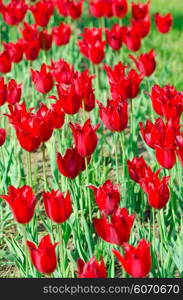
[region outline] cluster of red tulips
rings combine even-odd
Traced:
[[[21,102],[22,96],[22,84],[18,84],[14,79],[0,78],[0,106],[8,104],[9,111],[5,115],[15,130],[17,139],[20,145],[26,152],[33,153],[42,145],[44,159],[45,143],[50,140],[55,130],[62,131],[65,123],[73,136],[72,145],[66,149],[65,154],[59,152],[55,153],[57,167],[62,176],[74,180],[82,172],[87,170],[99,140],[97,131],[100,125],[97,120],[94,126],[92,111],[98,106],[98,116],[108,131],[121,133],[128,127],[129,107],[140,92],[141,81],[148,79],[154,72],[156,68],[155,50],[151,49],[148,53],[144,53],[138,56],[129,55],[129,65],[120,61],[112,67],[106,63],[99,69],[94,69],[96,74],[91,74],[88,67],[81,71],[76,71],[73,65],[63,59],[48,61],[48,55],[45,63],[42,62],[39,70],[35,70],[34,65],[29,66],[31,82],[42,100],[34,107],[29,107],[28,100]],[[71,35],[77,34],[69,23],[69,19],[79,19],[84,11],[84,0],[77,1],[65,0],[42,0],[28,5],[24,0],[12,0],[7,6],[0,0],[0,9],[4,22],[9,25],[18,27],[21,37],[15,42],[2,43],[4,50],[0,52],[0,72],[4,74],[9,73],[12,69],[12,65],[25,60],[32,61],[37,61],[40,50],[47,51],[51,50],[53,40],[56,47],[69,44]],[[150,243],[143,238],[139,238],[138,246],[134,246],[129,243],[135,217],[125,208],[120,207],[121,197],[118,184],[113,184],[112,180],[106,180],[103,184],[97,187],[86,182],[85,189],[93,190],[98,215],[93,217],[89,198],[88,213],[96,233],[100,239],[117,247],[111,251],[117,258],[126,272],[133,277],[147,277],[151,269],[152,261],[150,249]],[[113,17],[123,19],[128,13],[129,5],[127,0],[87,0],[89,9],[86,13],[102,21],[99,27],[85,28],[76,43],[81,54],[90,61],[91,66],[100,64],[105,58],[107,51],[106,43],[114,51],[121,51],[124,44],[129,51],[137,52],[141,47],[142,41],[151,31],[150,1],[144,4],[140,3],[132,3],[132,18],[128,26],[114,24],[111,29],[105,27],[105,20]],[[161,117],[153,121],[147,120],[145,126],[140,121],[139,130],[144,141],[150,148],[154,149],[157,161],[162,168],[171,169],[175,164],[178,157],[183,166],[183,134],[181,130],[181,115],[183,111],[183,92],[178,92],[173,86],[167,85],[163,87],[156,84],[147,92],[151,99],[154,112]],[[154,209],[161,210],[170,200],[169,176],[159,176],[162,169],[152,170],[141,155],[130,160],[123,156],[124,162],[128,168],[129,177],[138,184],[147,196],[148,204]],[[53,244],[50,235],[45,235],[37,246],[32,242],[25,239],[25,243],[29,250],[32,263],[39,272],[50,276],[61,263],[62,276],[64,276],[63,260],[64,256],[62,237],[62,229],[60,229],[60,240]],[[8,195],[0,195],[9,205],[15,219],[18,223],[22,224],[25,232],[25,225],[31,222],[35,213],[36,205],[38,201],[30,181],[28,185],[17,188],[11,185],[8,189]],[[48,191],[46,185],[42,197],[46,216],[55,224],[59,226],[71,217],[74,205],[70,190],[61,193],[60,189]],[[81,257],[77,261],[77,269],[76,273],[78,278],[88,278],[107,277],[107,266],[102,256],[99,261],[94,255],[87,263]],[[104,69],[110,92],[110,98],[105,106],[100,99],[96,99],[94,84]],[[162,17],[158,12],[154,18],[157,30],[163,34],[168,33],[174,21],[170,13]],[[67,22],[62,22],[57,26],[48,27],[50,20],[54,15],[55,8],[60,16],[66,18]],[[1,127],[0,132],[0,147],[4,144],[6,137],[6,131]],[[33,16],[34,24],[29,24],[26,18],[28,11]],[[56,248],[57,244],[61,245],[59,253],[60,263],[57,257]],[[76,116],[84,123],[76,122],[68,117]],[[27,269],[30,262],[26,262]],[[123,251],[122,255],[118,249]]]

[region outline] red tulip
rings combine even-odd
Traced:
[[[143,76],[147,76],[147,77],[151,76],[155,69],[156,68],[155,53],[153,49],[151,49],[148,53],[142,54],[136,59],[134,56],[130,55],[130,57],[135,63],[138,69]]]
[[[5,74],[11,71],[11,59],[9,55],[9,52],[7,50],[3,50],[5,51],[0,52],[0,73],[4,73]]]
[[[24,224],[29,223],[32,218],[34,214],[36,204],[37,200],[33,193],[32,188],[26,185],[20,188],[16,188],[12,186],[9,186],[8,191],[8,195],[1,195],[0,197],[4,199],[9,205],[15,219],[18,223]]]
[[[104,59],[105,53],[105,46],[106,42],[104,41],[102,41],[102,29],[100,28],[84,28],[84,32],[82,36],[83,38],[82,40],[78,41],[78,45],[80,49],[80,52],[86,57],[94,64],[98,64]]]
[[[51,64],[50,68],[52,72],[55,81],[56,79],[57,83],[62,83],[66,85],[70,84],[72,81],[74,75],[74,71],[73,67],[70,66],[67,62],[62,59],[61,59],[56,62],[52,61]]]
[[[47,68],[46,64],[42,64],[40,71],[36,71],[32,69],[31,70],[32,76],[32,80],[34,83],[36,90],[41,93],[45,94],[49,92],[50,92],[53,87],[54,83],[53,82],[53,78],[51,72],[47,72]]]
[[[113,214],[117,209],[119,207],[120,199],[120,194],[118,190],[118,186],[117,184],[113,185],[113,183],[109,180],[108,179],[105,183],[98,188],[97,188],[94,186],[87,186],[94,191],[95,200],[100,210],[106,214],[109,215]]]
[[[136,3],[132,2],[132,17],[137,20],[141,20],[145,18],[147,15],[148,17],[149,12],[150,0],[145,3]]]
[[[69,16],[73,19],[77,19],[81,17],[82,13],[82,9],[83,3],[84,0],[77,1],[73,0],[74,1],[68,1],[67,8],[68,12],[68,16]]]
[[[133,277],[146,277],[150,271],[151,269],[151,260],[150,245],[151,244],[147,243],[143,238],[139,243],[137,247],[134,247],[126,243],[123,245],[125,253],[124,258],[117,250],[113,250],[113,252],[127,273]]]
[[[170,177],[163,177],[161,181],[158,177],[160,170],[162,169],[160,169],[154,173],[152,171],[147,174],[143,177],[141,178],[139,183],[142,188],[147,195],[148,195],[148,201],[150,206],[157,209],[161,209],[165,206],[169,199],[170,193],[168,185],[168,182]]]
[[[7,43],[3,43],[4,48],[6,49],[9,55],[11,62],[18,63],[22,60],[23,56],[23,51],[20,43],[19,41],[15,43],[11,42]]]
[[[71,129],[73,134],[76,147],[78,152],[82,157],[86,157],[91,156],[91,155],[94,151],[96,147],[98,142],[98,138],[96,134],[97,129],[99,128],[100,124],[98,124],[93,127],[92,127],[90,119],[88,119],[84,124],[83,126],[78,125],[80,124],[75,124],[69,123],[69,125]]]
[[[104,17],[109,18],[113,16],[112,1],[113,0],[90,0],[89,2],[90,10],[92,15],[97,18]]]
[[[70,38],[71,34],[71,29],[70,25],[66,24],[63,21],[59,26],[55,27],[53,27],[52,31],[53,39],[56,45],[59,46],[65,45],[69,43]]]
[[[183,110],[183,93],[178,92],[173,86],[167,85],[161,88],[160,86],[156,84],[152,87],[152,91],[150,97],[152,102],[153,108],[158,115],[163,116],[168,120],[171,119],[179,119]]]
[[[76,88],[74,82],[72,82],[72,84],[66,86],[61,84],[57,85],[57,90],[59,98],[59,100],[63,109],[65,113],[73,115],[76,114],[79,110],[81,106],[81,97],[76,92]]]
[[[77,266],[78,270],[77,272],[78,278],[107,278],[107,272],[105,264],[103,259],[102,258],[100,262],[97,261],[95,257],[92,257],[86,264],[82,259],[78,259],[77,262]]]
[[[127,126],[128,120],[128,104],[126,100],[122,101],[121,102],[119,98],[118,100],[108,100],[107,105],[106,107],[102,106],[104,105],[98,101],[99,108],[99,112],[100,118],[104,124],[109,130],[114,131],[120,132],[124,130]]]
[[[173,19],[171,14],[169,13],[164,16],[161,16],[158,12],[155,16],[155,20],[156,26],[157,29],[160,33],[165,34],[169,32],[171,28],[173,23]]]
[[[149,16],[147,16],[143,19],[138,19],[140,20],[132,19],[131,22],[132,27],[136,29],[136,30],[139,34],[141,38],[145,38],[149,33],[151,28],[151,21]]]
[[[49,34],[47,30],[43,30],[39,32],[39,38],[40,48],[43,50],[47,51],[51,49],[52,43],[52,34]]]
[[[68,0],[64,0],[60,1],[61,0],[56,0],[54,1],[60,15],[65,17],[68,16]]]
[[[101,238],[105,241],[109,243],[119,245],[123,245],[123,243],[128,241],[130,237],[131,229],[133,225],[134,219],[134,215],[129,216],[127,209],[125,208],[122,209],[118,208],[118,209],[111,217],[111,222],[108,222],[106,216],[102,215],[103,216],[99,219],[94,218],[93,223],[96,231],[98,235]]]
[[[127,48],[131,51],[138,51],[140,49],[141,45],[141,36],[138,30],[139,29],[134,26],[130,26],[126,27],[124,26],[122,27],[123,41]]]
[[[128,4],[127,0],[113,0],[112,3],[113,15],[116,17],[120,18],[124,18],[126,15],[128,11]]]
[[[65,195],[58,190],[56,191],[52,190],[51,192],[44,192],[42,196],[43,196],[44,205],[47,216],[54,222],[58,223],[62,223],[66,221],[70,216],[72,212],[72,208],[70,195],[67,191],[66,195]]]
[[[51,104],[52,108],[51,111],[52,109],[52,119],[53,127],[57,129],[59,129],[63,126],[65,117],[65,114],[62,108],[60,101],[56,101],[58,102]]]
[[[7,102],[11,104],[14,104],[19,102],[21,98],[22,88],[22,84],[17,84],[17,82],[13,79],[11,80],[10,80],[7,86]]]
[[[79,173],[85,169],[85,161],[83,157],[79,154],[76,148],[69,148],[68,150],[67,148],[65,155],[63,156],[59,153],[57,153],[57,162],[58,168],[61,174],[64,176],[72,179],[76,177]],[[89,164],[89,160],[88,158],[88,162]]]
[[[7,100],[7,86],[4,81],[4,78],[2,77],[0,77],[0,106],[2,106]]]
[[[143,158],[144,157],[137,158],[139,157],[134,157],[132,161],[128,160],[127,161],[129,175],[131,179],[138,183],[140,182],[141,178],[147,177],[150,172],[150,174],[152,173],[151,169],[146,163]]]
[[[27,60],[33,61],[33,60],[37,59],[38,55],[39,55],[40,49],[39,33],[36,24],[30,25],[28,23],[24,22],[24,26],[21,31],[22,31],[22,34],[23,38],[19,40],[19,42],[22,48]]]
[[[6,23],[9,25],[17,25],[21,22],[22,22],[24,18],[27,11],[28,6],[27,5],[24,0],[21,1],[17,0],[11,0],[8,5],[5,6],[1,1],[1,12],[5,23]]]
[[[45,235],[41,240],[37,248],[33,242],[27,241],[27,245],[29,250],[32,263],[37,270],[42,273],[49,274],[53,273],[55,270],[57,266],[57,260],[56,253],[55,249],[58,244],[58,243],[51,244],[51,240],[49,235]]]
[[[122,45],[123,38],[122,33],[122,26],[121,28],[118,24],[114,24],[111,30],[107,29],[106,30],[106,39],[108,44],[113,50],[117,51],[121,49]]]
[[[164,167],[164,168],[171,169],[174,165],[176,161],[176,136],[178,136],[179,132],[179,126],[175,123],[174,123],[170,120],[165,124],[162,119],[158,118],[155,122],[155,124],[147,120],[146,127],[143,127],[142,123],[139,123],[142,136],[145,141],[150,147],[155,149],[156,153],[156,158],[160,165]]]
[[[41,0],[39,1],[30,7],[30,9],[34,17],[36,24],[43,27],[46,27],[49,21],[51,16],[52,16],[54,10],[54,6],[52,1],[50,0]]]
[[[6,132],[4,128],[0,128],[0,147],[5,143],[6,137]]]

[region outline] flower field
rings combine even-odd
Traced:
[[[183,57],[182,53],[183,35],[183,9],[181,0],[145,0],[40,0],[36,1],[14,0],[8,1],[0,0],[0,181],[0,277],[27,278],[51,277],[56,278],[114,278],[119,277],[178,278],[183,277],[183,140],[182,123],[183,101]]]

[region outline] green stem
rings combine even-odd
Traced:
[[[28,250],[26,242],[27,242],[27,238],[26,225],[24,224],[22,224],[22,229],[23,239],[25,255],[25,278],[28,278],[28,274],[29,260]]]
[[[89,188],[86,187],[87,191],[87,198],[89,213],[89,217],[91,224],[92,222],[92,208],[91,204],[90,193]],[[85,157],[86,174],[86,186],[88,186],[89,182],[89,177],[88,168],[88,164],[87,157]]]
[[[43,171],[44,183],[44,187],[46,191],[47,189],[47,184],[46,169],[46,155],[45,151],[46,147],[44,143],[43,142],[42,149],[43,163]]]
[[[116,167],[116,171],[117,183],[119,183],[119,171],[118,156],[118,146],[117,148],[118,144],[118,133],[114,133],[114,137],[115,149],[115,155]]]
[[[61,224],[57,224],[57,228],[59,239],[59,263],[61,276],[64,278],[65,276],[65,266],[64,268],[65,258],[64,243],[62,232],[62,226]]]
[[[27,161],[28,175],[28,183],[32,188],[33,186],[32,177],[32,173],[31,158],[31,152],[27,152],[26,150]]]

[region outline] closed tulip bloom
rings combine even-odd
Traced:
[[[144,126],[141,121],[139,124],[140,130],[142,137],[145,142],[150,148],[154,148],[154,140],[153,142],[151,134],[153,127],[153,123],[151,121],[147,120],[145,126]]]
[[[95,257],[92,257],[89,261],[85,263],[82,259],[79,258],[77,261],[77,277],[80,278],[107,278],[107,272],[105,264],[103,258],[99,261],[97,261]]]
[[[169,13],[164,16],[162,16],[158,13],[156,14],[155,15],[155,19],[156,27],[159,32],[163,34],[165,34],[169,32],[171,28],[173,23],[173,19],[171,14]]]
[[[107,29],[106,30],[106,37],[108,45],[114,50],[117,51],[121,49],[123,40],[122,33],[122,26],[121,28],[118,24],[114,24],[111,30]]]
[[[7,43],[3,43],[4,48],[6,49],[9,55],[11,62],[16,63],[18,63],[22,60],[23,56],[23,51],[20,43],[19,41],[15,43],[11,42]]]
[[[129,215],[127,209],[125,208],[118,208],[118,210],[111,216],[111,220],[110,222],[108,221],[106,216],[102,215],[101,219],[94,218],[93,222],[95,230],[99,237],[103,239],[105,241],[112,244],[120,245],[122,246],[124,242],[128,242],[128,241],[130,237],[131,229],[133,225],[134,219],[134,215]]]
[[[91,122],[89,118],[84,124],[83,126],[78,125],[80,124],[75,124],[69,123],[69,125],[72,131],[76,147],[78,151],[78,152],[82,157],[86,157],[91,156],[91,155],[94,151],[96,147],[98,142],[98,138],[96,132],[100,125],[101,124],[98,124],[94,126],[91,125]]]
[[[58,223],[62,223],[66,221],[70,216],[72,212],[72,208],[70,195],[68,191],[65,196],[65,193],[62,193],[58,190],[54,191],[53,189],[51,192],[44,192],[42,196],[43,198],[45,210],[48,217],[54,222]]]
[[[127,0],[113,0],[112,2],[112,6],[113,14],[114,16],[120,18],[124,18],[126,15],[128,11],[128,4]]]
[[[60,46],[68,44],[71,36],[71,29],[70,25],[66,24],[63,21],[59,26],[55,27],[53,27],[52,32],[53,39],[56,45],[59,46]]]
[[[11,59],[8,51],[7,50],[3,50],[5,51],[0,52],[0,73],[6,74],[7,73],[11,71],[11,67],[12,67],[11,63]]]
[[[89,185],[88,187],[93,190],[95,198],[95,200],[100,210],[106,214],[109,215],[113,214],[117,209],[119,207],[120,199],[120,194],[118,190],[118,186],[117,184],[113,184],[110,180],[107,180],[104,184],[97,188],[97,187]]]
[[[19,41],[23,50],[24,55],[25,53],[25,57],[28,61],[32,61],[36,60],[39,54],[40,50],[40,44],[39,39],[31,40],[20,39]]]
[[[79,110],[81,106],[81,100],[82,102],[81,96],[77,94],[75,85],[73,81],[72,82],[71,84],[66,86],[61,84],[57,85],[57,89],[58,95],[59,97],[57,101],[60,101],[62,107],[65,113],[68,114],[72,115],[76,114]]]
[[[85,161],[83,157],[79,154],[76,148],[71,148],[73,147],[66,149],[66,152],[63,157],[60,153],[57,153],[57,165],[60,172],[65,177],[73,179],[78,176],[80,172],[84,170],[86,166],[85,165]],[[90,159],[91,158],[88,158],[88,164]]]
[[[26,14],[28,7],[24,0],[21,1],[17,0],[11,0],[8,5],[5,6],[5,5],[1,3],[1,10],[4,21],[6,23],[11,26],[16,25],[17,25],[21,22],[22,22]]]
[[[54,84],[53,79],[51,72],[48,72],[47,70],[47,66],[44,64],[42,64],[40,71],[36,71],[32,69],[31,70],[32,76],[32,80],[34,84],[37,91],[41,93],[45,94],[49,92],[50,92],[53,87]]]
[[[160,209],[164,208],[168,201],[170,196],[170,190],[169,192],[168,182],[170,178],[171,177],[163,177],[160,180],[158,176],[161,169],[160,169],[154,173],[153,172],[149,172],[146,176],[141,178],[140,181],[140,185],[145,193],[148,195],[148,201],[150,206],[156,209]]]
[[[129,26],[127,27],[123,26],[123,41],[126,46],[130,51],[134,51],[135,52],[139,50],[141,46],[141,38],[140,34],[138,30],[139,29],[134,26]]]
[[[47,141],[51,138],[53,131],[54,127],[53,123],[53,119],[52,110],[48,108],[45,104],[41,103],[40,107],[39,108],[35,114],[34,117],[36,119],[37,123],[37,130],[40,138],[43,143]]]
[[[183,93],[177,91],[174,87],[169,85],[165,85],[164,87],[160,87],[160,86],[156,84],[152,88],[151,94],[149,95],[151,99],[154,111],[160,116],[164,116],[167,120],[172,119],[179,119],[183,110]]]
[[[77,19],[81,17],[82,13],[82,9],[83,3],[84,0],[77,1],[73,0],[74,1],[68,1],[67,6],[68,16],[69,16],[73,19]]]
[[[68,0],[64,0],[60,1],[61,0],[55,0],[54,2],[58,10],[58,12],[60,15],[65,17],[68,16]]]
[[[137,20],[141,20],[145,18],[147,15],[148,17],[149,11],[150,1],[145,2],[147,3],[140,3],[142,2],[136,3],[132,2],[132,17]]]
[[[51,16],[52,16],[54,10],[54,6],[52,1],[50,0],[41,0],[39,1],[30,7],[30,9],[34,17],[36,24],[43,27],[46,27],[49,21]]]
[[[56,101],[58,102],[51,104],[52,108],[51,107],[52,113],[52,121],[53,127],[57,129],[61,129],[62,125],[63,126],[65,118],[65,114],[62,108],[60,101]]]
[[[27,245],[30,253],[31,261],[34,266],[40,273],[49,274],[53,273],[55,270],[57,266],[57,260],[55,248],[60,243],[56,243],[52,244],[51,241],[50,237],[49,235],[45,235],[41,240],[38,246],[36,246],[33,242],[29,241],[27,241]]]
[[[128,160],[127,161],[129,175],[131,179],[138,183],[139,183],[141,179],[147,176],[148,176],[149,173],[152,173],[151,169],[146,163],[143,158],[144,157],[134,157],[132,161]]]
[[[155,55],[155,53],[153,49],[152,48],[149,52],[149,53],[142,54],[137,58],[133,57],[135,56],[130,55],[130,57],[135,63],[138,69],[143,76],[147,76],[148,77],[152,75],[155,70],[156,66]]]
[[[105,16],[107,11],[106,8],[106,7],[107,6],[109,1],[99,0],[92,0],[90,1],[89,2],[90,10],[92,15],[97,18],[103,17]],[[111,17],[113,13],[112,10],[112,5],[109,4],[110,5],[111,15]],[[106,5],[105,7],[105,2],[106,4]]]
[[[0,147],[5,143],[6,137],[6,132],[4,128],[0,128]]]
[[[126,100],[122,101],[119,99],[115,100],[108,100],[107,105],[106,107],[102,106],[104,105],[98,101],[99,109],[99,114],[100,118],[106,127],[110,130],[114,132],[116,131],[119,132],[123,131],[127,126],[128,122],[128,104]]]
[[[62,59],[59,59],[57,62],[51,61],[51,65],[50,67],[53,77],[56,82],[60,84],[61,83],[66,85],[71,84],[74,74],[74,70],[73,66],[70,66],[70,64]]]
[[[8,191],[8,195],[1,195],[0,197],[4,199],[9,205],[15,219],[18,223],[25,224],[30,222],[34,214],[36,204],[37,200],[30,186],[24,185],[26,186],[24,186],[20,188],[16,188],[12,186],[9,186]]]
[[[19,102],[21,98],[22,90],[22,84],[17,84],[17,82],[13,79],[9,81],[7,85],[7,101],[8,103],[13,105],[14,104]]]
[[[48,31],[47,30],[43,30],[39,32],[39,38],[40,48],[43,50],[47,51],[51,49],[52,43],[53,37],[52,39],[52,34],[48,33]]]
[[[4,81],[4,78],[2,77],[0,77],[0,106],[2,106],[7,100],[7,86]]]
[[[150,33],[151,25],[151,20],[149,16],[147,16],[143,19],[138,19],[140,20],[132,19],[131,21],[132,27],[136,28],[136,29],[139,34],[141,38],[145,38]]]
[[[133,277],[142,278],[147,276],[151,269],[152,262],[151,261],[150,245],[146,240],[142,239],[137,246],[138,247],[134,247],[126,243],[123,246],[125,253],[123,257],[117,250],[113,250],[113,252],[127,273]]]

